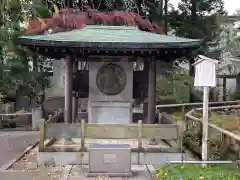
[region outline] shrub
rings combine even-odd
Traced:
[[[177,180],[181,179],[186,180],[239,180],[240,178],[240,172],[236,169],[232,167],[229,166],[231,165],[209,165],[205,167],[200,166],[202,165],[184,164],[180,164],[182,165],[167,165],[162,167],[157,170],[157,179],[160,180]]]
[[[189,76],[187,71],[180,67],[174,67],[173,70],[168,72],[164,75],[159,75],[156,80],[156,102],[159,104],[167,104],[182,103],[189,102],[189,87],[194,85],[193,84],[192,77]],[[202,92],[195,90],[194,89],[192,93],[194,97],[194,102],[201,101],[202,99]]]

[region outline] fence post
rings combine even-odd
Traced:
[[[83,153],[85,150],[85,121],[83,118],[81,121],[81,125],[80,129],[81,133],[81,144],[80,153],[78,150],[76,153],[76,163],[82,165],[83,165],[83,161],[84,153]]]
[[[227,135],[222,133],[221,135],[221,139],[220,152],[220,159],[223,160],[227,157],[226,153],[227,153],[229,146],[228,136]]]
[[[234,143],[236,147],[235,146],[236,151],[235,149],[236,155],[236,161],[239,161],[240,159],[239,160],[240,156],[240,146],[239,141],[235,140],[234,139]]]
[[[45,120],[43,119],[41,119],[40,126],[40,133],[39,146],[39,150],[40,152],[44,152],[44,148],[45,134]]]
[[[178,135],[177,144],[177,148],[179,148],[182,154],[182,148],[183,150],[182,143],[182,137],[183,139],[182,134],[183,131],[182,130],[181,121],[179,120],[177,120],[177,129]]]
[[[189,121],[188,116],[185,115],[185,120],[184,118],[185,124],[185,131],[188,131],[189,127]]]
[[[52,117],[52,115],[48,115],[48,120],[45,122],[50,123],[51,123]]]
[[[1,114],[0,125],[0,129],[3,129],[3,116]]]
[[[212,150],[211,145],[211,140],[210,142],[211,136],[211,129],[208,125],[208,137],[207,142],[208,150],[207,148],[208,156],[208,160],[210,160],[212,155],[212,153],[211,148]],[[213,158],[213,160],[214,160],[214,159]]]
[[[184,122],[185,118],[185,106],[184,104],[181,108],[181,116],[183,117],[181,117]]]
[[[83,118],[81,121],[81,148],[84,149],[85,147],[85,121]]]
[[[187,129],[187,125],[185,113],[185,106],[184,104],[181,108],[181,116],[182,126],[185,127],[181,130],[185,131]]]
[[[142,120],[139,120],[138,123],[138,166],[140,163],[140,152],[139,152],[142,147]]]
[[[43,115],[42,112],[42,108],[40,107],[35,107],[37,108],[33,108],[32,111],[32,129],[35,130],[39,130],[39,124],[43,116],[41,115]]]
[[[199,134],[200,143],[199,144],[201,149],[202,144],[202,140],[203,134],[202,135],[203,128],[202,119],[200,123],[199,121],[200,125],[200,130],[199,131],[201,132],[198,132]]]

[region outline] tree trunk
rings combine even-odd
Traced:
[[[192,23],[196,24],[194,23],[197,21],[195,21],[197,18],[197,0],[191,0],[191,9]]]
[[[191,0],[191,19],[192,27],[195,27],[195,25],[197,18],[197,0]],[[192,65],[194,62],[194,57],[190,57],[189,66],[189,74],[192,78],[194,76],[195,72],[195,70],[193,66]],[[192,102],[194,101],[193,87],[191,85],[189,88],[189,101]],[[189,37],[194,38],[194,32],[192,31],[189,32]]]
[[[73,0],[65,0],[65,7],[71,8],[75,7],[74,6]]]
[[[165,18],[164,21],[165,19],[164,25],[164,29],[166,36],[168,33],[168,0],[165,0],[164,3],[164,14]]]
[[[143,0],[136,0],[137,9],[137,13],[141,16],[144,16],[144,13],[142,9]]]

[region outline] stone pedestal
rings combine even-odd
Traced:
[[[133,62],[124,61],[122,62],[111,62],[114,64],[122,68],[126,76],[126,83],[124,87],[121,92],[120,92],[115,95],[108,95],[103,93],[99,88],[97,84],[97,76],[100,68],[110,63],[104,62],[89,62],[89,85],[88,118],[88,122],[91,123],[115,124],[127,124],[132,123],[132,101],[133,97],[132,93],[133,85]]]
[[[89,115],[89,123],[94,123],[113,124],[127,124],[132,123],[132,103],[130,102],[108,102],[110,101],[103,102],[105,101],[99,102],[92,102],[90,101],[88,105]]]

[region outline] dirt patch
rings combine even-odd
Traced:
[[[223,112],[213,112],[209,120],[210,123],[217,125],[217,126],[227,130],[235,134],[239,135],[240,133],[240,119],[239,112],[234,112],[227,114],[226,114]]]

